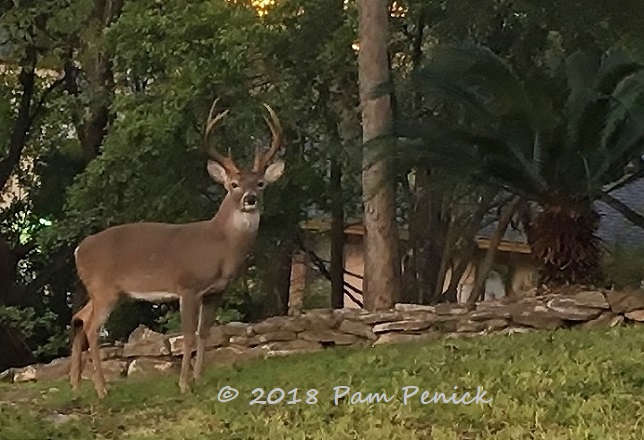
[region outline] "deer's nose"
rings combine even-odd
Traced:
[[[247,194],[244,196],[243,203],[248,205],[253,206],[257,204],[257,196],[258,195],[250,193],[252,194]]]

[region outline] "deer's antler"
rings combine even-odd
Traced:
[[[264,119],[270,128],[272,135],[272,140],[271,145],[268,151],[262,153],[257,149],[255,153],[254,171],[264,171],[283,143],[283,131],[279,119],[273,109],[268,104],[263,104],[268,111],[270,119],[264,116]]]
[[[204,144],[209,155],[230,173],[238,173],[240,169],[236,166],[229,149],[228,156],[224,156],[218,152],[216,148],[210,148],[209,139],[208,139],[212,131],[219,121],[228,114],[229,109],[222,112],[213,117],[219,98],[216,98],[213,103],[206,123],[206,127],[204,137]]]

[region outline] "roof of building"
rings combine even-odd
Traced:
[[[627,247],[637,247],[644,246],[644,229],[634,224],[628,220],[620,213],[603,202],[596,202],[596,207],[601,217],[598,235],[607,246],[612,247],[617,245]],[[644,179],[639,179],[612,192],[611,195],[625,204],[631,209],[636,212],[644,215]]]
[[[600,216],[600,223],[597,235],[607,247],[613,247],[617,245],[625,247],[635,247],[644,246],[644,229],[632,223],[617,211],[601,201],[596,201],[595,207]],[[611,195],[625,204],[631,209],[644,215],[644,179],[639,179],[612,192]],[[503,238],[504,241],[512,242],[527,243],[526,233],[521,229],[517,230],[509,227]],[[479,234],[482,237],[490,237],[494,234],[496,227],[496,221],[481,230]]]

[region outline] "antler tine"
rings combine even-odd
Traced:
[[[214,128],[219,121],[228,114],[229,110],[228,109],[220,113],[213,117],[219,98],[216,98],[211,107],[206,123],[206,127],[204,137],[204,141],[208,146],[208,138]],[[207,149],[208,154],[216,161],[227,170],[234,173],[239,172],[239,170],[233,160],[229,150],[227,158],[221,154],[214,148],[212,149]]]
[[[263,117],[270,129],[272,134],[272,141],[269,150],[263,154],[260,154],[259,150],[256,150],[255,159],[255,170],[257,171],[265,168],[275,155],[283,143],[283,130],[278,117],[273,109],[268,105],[264,103],[263,105],[267,110],[270,116],[270,119],[265,116]]]

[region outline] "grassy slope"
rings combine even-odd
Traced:
[[[85,382],[81,397],[73,399],[66,382],[0,387],[0,439],[201,439],[398,439],[644,439],[644,353],[644,329],[631,327],[599,331],[566,331],[439,341],[364,349],[338,349],[320,353],[250,362],[234,368],[213,368],[191,396],[179,396],[175,376],[116,381],[105,402],[98,402],[89,383]],[[403,406],[401,387],[410,385],[451,394],[454,386],[461,390],[482,386],[494,400],[488,405],[419,404],[420,393],[407,405]],[[249,406],[250,393],[255,387],[293,389],[319,389],[318,402],[310,405],[304,403]],[[333,386],[348,385],[355,391],[398,393],[390,403],[352,404],[345,402],[335,407],[332,400]],[[217,402],[217,391],[226,384],[238,388],[242,393],[233,403]],[[70,415],[64,424],[56,421],[56,413]]]

